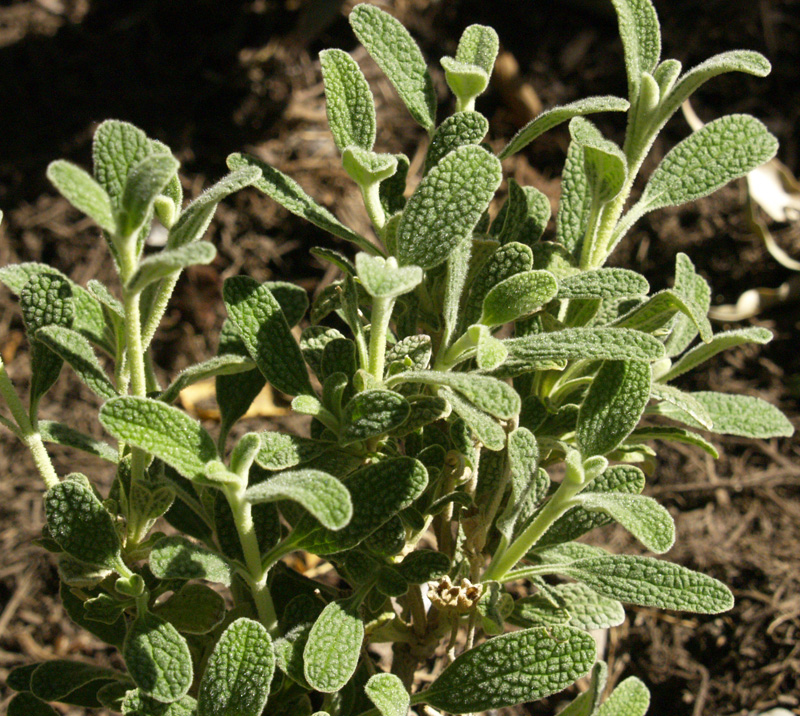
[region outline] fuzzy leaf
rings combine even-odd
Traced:
[[[266,703],[275,666],[275,658],[269,633],[259,622],[241,617],[228,626],[217,643],[209,659],[199,687],[197,710],[198,716],[260,716]]]
[[[144,612],[133,622],[126,637],[122,652],[128,671],[142,693],[162,703],[174,702],[186,695],[193,681],[193,669],[191,655],[186,641],[173,626],[150,613]]]
[[[691,394],[680,390],[673,386],[654,383],[651,387],[651,397],[655,400],[664,402],[656,406],[656,412],[669,416],[687,423],[695,427],[702,427],[706,429],[712,429],[713,423],[707,408]]]
[[[351,678],[357,667],[364,635],[364,625],[354,608],[341,601],[333,601],[325,607],[310,630],[303,654],[305,678],[314,689],[326,693],[332,693],[341,689]]]
[[[450,404],[454,413],[463,420],[466,424],[475,434],[484,447],[492,451],[502,450],[506,442],[506,433],[494,418],[476,407],[473,403],[464,399],[454,392],[442,387],[441,394]]]
[[[126,396],[111,399],[102,406],[99,416],[101,423],[107,431],[120,440],[140,448],[158,457],[188,479],[199,480],[207,477],[211,465],[220,465],[214,441],[198,422],[177,408],[152,399]]]
[[[509,190],[508,198],[495,219],[492,223],[490,230],[491,235],[496,236],[502,245],[512,242],[519,242],[525,245],[532,246],[542,237],[551,215],[551,207],[550,202],[546,195],[533,187],[522,187],[514,178],[509,178],[508,182]]]
[[[356,5],[348,18],[356,36],[388,78],[416,121],[428,131],[432,131],[435,125],[436,107],[436,96],[432,80],[423,57],[417,45],[406,29],[394,17],[374,6],[365,4]]]
[[[791,437],[794,433],[794,426],[779,409],[762,399],[750,396],[725,394],[711,391],[689,393],[691,397],[703,406],[711,418],[713,432],[738,436],[763,439],[775,437]]]
[[[143,694],[139,688],[126,692],[121,705],[122,711],[125,716],[196,716],[197,712],[195,699],[188,695],[170,703],[161,703],[150,698]]]
[[[279,390],[290,395],[311,394],[312,390],[300,349],[292,334],[280,306],[268,287],[248,277],[238,276],[225,280],[223,294],[228,312],[250,354],[267,380]]]
[[[630,494],[587,492],[576,497],[579,504],[589,512],[600,512],[610,517],[619,523],[635,536],[648,549],[659,554],[666,552],[673,546],[675,539],[675,524],[669,512],[650,497]]]
[[[617,327],[624,327],[655,334],[672,321],[676,314],[683,314],[693,323],[695,328],[700,331],[705,340],[711,340],[711,327],[705,314],[700,312],[696,305],[680,296],[674,290],[664,290],[653,295],[646,302],[614,321],[613,325]]]
[[[426,176],[409,200],[399,224],[397,238],[397,258],[401,265],[415,264],[427,270],[445,261],[453,249],[470,235],[489,203],[501,180],[501,167],[497,159],[480,147],[472,145],[457,148],[445,156]]]
[[[628,555],[611,555],[578,560],[559,568],[558,572],[584,583],[600,594],[615,599],[634,604],[699,613],[714,614],[729,610],[733,605],[733,597],[729,589],[716,579],[672,563],[651,558]]]
[[[298,437],[294,435],[275,432],[264,432],[262,436],[262,447],[256,458],[256,463],[262,468],[272,471],[284,470],[295,466],[317,457],[325,451],[326,445],[307,438]]]
[[[484,300],[481,322],[488,326],[498,326],[534,312],[552,299],[558,293],[558,285],[554,276],[550,272],[534,270],[516,274],[495,285],[487,294]]]
[[[254,182],[254,186],[295,215],[305,219],[319,228],[347,241],[351,242],[370,253],[376,253],[376,248],[368,240],[349,229],[327,210],[316,203],[294,180],[268,164],[251,156],[235,153],[228,157],[227,162],[230,169],[235,170],[247,167],[256,167],[262,171],[262,177]]]
[[[401,680],[396,675],[388,673],[380,673],[372,676],[368,681],[365,687],[366,694],[375,705],[381,716],[407,716],[410,702],[410,697]]]
[[[481,325],[479,329],[478,341],[476,349],[476,361],[479,368],[490,370],[497,367],[505,360],[508,355],[508,351],[502,341],[491,335],[491,332],[487,326]]]
[[[432,353],[432,344],[429,336],[419,334],[406,337],[387,350],[385,361],[388,369],[394,364],[399,364],[403,369],[424,370],[429,366]]]
[[[248,357],[231,354],[217,356],[202,362],[190,366],[182,371],[169,386],[159,397],[160,402],[173,403],[184,389],[191,385],[214,377],[226,375],[235,375],[255,369],[255,363]]]
[[[711,290],[706,280],[698,274],[692,262],[686,254],[678,253],[676,257],[675,278],[673,290],[690,309],[690,315],[683,313],[676,316],[672,323],[671,330],[665,341],[666,356],[673,357],[684,352],[697,336],[701,328],[704,342],[709,342],[712,337],[712,331],[707,316],[711,301]]]
[[[597,712],[597,716],[645,716],[649,708],[650,702],[650,693],[645,684],[638,677],[631,676],[619,683]]]
[[[545,496],[549,483],[539,479],[538,467],[540,454],[539,446],[533,433],[523,427],[515,430],[508,435],[508,453],[510,490],[505,509],[497,518],[496,527],[509,542],[513,539],[515,526],[520,519],[528,517],[531,510]]]
[[[114,207],[118,207],[125,185],[126,179],[132,167],[155,150],[154,143],[149,140],[144,132],[131,124],[116,120],[109,120],[100,124],[94,134],[92,147],[93,167],[95,178],[108,194]]]
[[[491,75],[499,49],[499,39],[495,30],[487,26],[474,24],[467,27],[463,32],[459,41],[455,58],[459,62],[470,64],[480,67],[487,75]]]
[[[556,240],[568,250],[572,255],[578,255],[587,229],[591,205],[591,198],[586,171],[583,146],[577,141],[572,141],[569,145],[562,175],[561,194],[556,223]]]
[[[460,655],[418,698],[438,709],[457,714],[477,712],[534,701],[562,690],[589,671],[595,660],[595,646],[592,637],[584,632],[569,627],[555,626],[550,629],[538,628],[505,634],[492,639]]]
[[[375,143],[376,121],[374,101],[367,81],[356,63],[349,54],[337,49],[330,49],[320,52],[320,59],[325,92],[328,122],[336,144],[340,151],[344,151],[347,147],[354,146],[370,151]]]
[[[350,493],[353,507],[353,515],[346,527],[337,531],[327,529],[310,516],[302,518],[295,528],[292,538],[297,538],[297,547],[319,555],[325,555],[350,549],[365,539],[402,510],[409,506],[424,491],[428,481],[427,471],[419,461],[406,457],[382,460],[357,470],[346,480],[345,485]]]
[[[52,538],[71,556],[83,562],[108,568],[114,570],[121,561],[119,539],[112,518],[92,491],[83,483],[70,480],[66,480],[49,489],[45,495],[44,503],[48,529]]]
[[[309,469],[283,472],[251,487],[245,492],[245,499],[252,504],[290,500],[298,503],[317,519],[325,527],[333,530],[342,529],[352,518],[352,505],[349,492],[338,479],[322,471]]]
[[[117,220],[120,236],[130,236],[142,226],[150,212],[157,196],[162,193],[177,171],[179,163],[171,154],[157,153],[148,156],[132,166],[126,177],[123,191],[121,196]]]
[[[628,79],[629,95],[632,99],[638,97],[642,73],[652,74],[659,62],[661,51],[661,40],[659,22],[651,0],[612,0],[617,14],[619,30],[623,45]]]
[[[647,440],[661,440],[669,442],[676,442],[690,445],[701,448],[705,452],[715,459],[719,458],[719,454],[715,446],[697,434],[681,428],[669,426],[649,426],[635,429],[629,437],[630,442],[636,443]]]
[[[473,111],[463,111],[455,113],[443,121],[436,130],[432,138],[426,155],[424,173],[426,174],[441,161],[443,157],[460,146],[479,144],[487,134],[490,122],[481,114]]]
[[[174,249],[168,249],[148,257],[141,261],[137,270],[127,284],[127,289],[132,292],[140,292],[149,285],[193,265],[203,265],[210,264],[216,256],[216,248],[213,244],[203,241],[197,241]]]
[[[402,425],[408,417],[410,412],[410,406],[404,397],[390,390],[373,389],[361,392],[355,395],[345,406],[342,412],[342,426],[341,437],[348,443],[363,440],[384,434]]]
[[[167,242],[167,250],[175,249],[200,239],[205,233],[213,217],[218,205],[223,199],[247,186],[254,184],[261,176],[261,172],[257,167],[249,166],[230,173],[204,192],[188,205],[170,229]]]
[[[603,268],[584,272],[563,278],[559,283],[558,300],[575,299],[636,297],[646,295],[649,291],[649,285],[647,281],[642,275],[630,270],[618,268]]]
[[[358,277],[368,294],[376,298],[394,298],[411,291],[422,281],[423,275],[422,269],[417,266],[408,266],[398,267],[396,260],[392,257],[385,259],[360,252],[356,255],[355,262]]]
[[[175,579],[182,580],[201,579],[230,586],[232,576],[231,567],[222,557],[180,535],[176,535],[160,539],[153,548],[150,557],[150,568],[154,575],[161,579]]]
[[[89,341],[82,335],[71,329],[64,326],[51,324],[43,327],[36,332],[36,339],[70,365],[81,379],[85,383],[99,396],[105,400],[117,396],[117,392],[101,365]]]
[[[30,691],[37,697],[45,701],[64,701],[69,704],[68,695],[80,688],[99,680],[107,681],[117,679],[122,675],[117,671],[80,662],[58,659],[42,663],[33,671],[30,681]]]
[[[621,149],[611,141],[606,139],[592,123],[582,117],[576,117],[571,120],[569,127],[572,138],[582,145],[585,174],[588,186],[595,202],[600,204],[606,203],[618,195],[627,177],[627,160]]]
[[[769,329],[757,327],[722,332],[714,335],[710,342],[696,346],[685,354],[663,375],[658,378],[659,382],[667,382],[691,370],[720,352],[736,346],[751,343],[762,345],[770,342],[773,337],[772,333]]]
[[[582,583],[559,584],[552,588],[553,595],[557,597],[560,606],[555,606],[542,593],[515,601],[514,611],[509,621],[515,625],[526,628],[554,624],[564,624],[588,631],[595,629],[604,629],[620,625],[625,620],[625,611],[619,601],[601,596]]]
[[[47,177],[60,193],[75,207],[91,218],[103,229],[111,234],[116,234],[116,225],[110,199],[103,187],[98,184],[92,176],[79,167],[64,160],[59,160],[51,163],[47,169]]]
[[[437,551],[421,549],[413,551],[406,555],[401,563],[395,566],[408,583],[415,584],[424,584],[429,581],[441,578],[450,570],[450,561],[447,555]]]
[[[541,135],[558,125],[575,117],[599,112],[618,111],[627,111],[629,104],[627,100],[611,96],[599,96],[576,101],[562,106],[557,106],[543,112],[522,128],[501,151],[498,156],[502,160],[518,152]]]
[[[618,446],[637,425],[650,398],[651,384],[651,372],[649,364],[641,361],[605,361],[593,380],[579,411],[576,436],[579,448],[584,457],[606,454]]]
[[[154,607],[153,612],[157,616],[172,624],[179,632],[191,634],[205,634],[212,631],[224,618],[227,611],[224,598],[217,591],[203,584],[191,583],[186,583],[181,589],[173,594],[170,598]]]

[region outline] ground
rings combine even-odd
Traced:
[[[61,156],[88,166],[92,130],[108,116],[132,121],[171,146],[182,162],[186,193],[192,197],[225,172],[224,159],[232,151],[249,150],[278,165],[353,228],[367,228],[359,197],[340,170],[325,118],[317,52],[331,45],[355,52],[375,90],[379,119],[378,150],[403,151],[419,163],[419,134],[389,85],[357,46],[344,17],[352,3],[333,0],[174,0],[3,0],[0,4],[0,137],[0,206],[6,214],[0,233],[0,265],[23,260],[50,262],[80,282],[112,277],[107,252],[93,227],[53,193],[43,174],[48,161]],[[712,574],[732,587],[738,603],[732,612],[712,618],[631,608],[626,624],[611,631],[608,656],[612,681],[636,673],[652,687],[654,716],[742,716],[782,704],[800,715],[800,442],[715,439],[724,457],[715,462],[690,449],[664,450],[648,488],[676,517],[679,539],[667,558]],[[453,52],[461,29],[474,21],[494,25],[521,75],[506,70],[479,105],[491,120],[490,140],[497,148],[538,109],[590,95],[625,93],[623,63],[610,4],[603,0],[563,0],[559,3],[396,0],[384,3],[410,27],[430,60]],[[686,0],[655,2],[662,19],[665,52],[690,66],[719,51],[741,47],[760,50],[773,61],[773,74],[765,81],[736,75],[718,78],[701,91],[693,105],[705,121],[728,112],[751,112],[763,120],[782,142],[779,157],[796,175],[800,169],[800,4],[795,0],[710,0],[700,5]],[[344,247],[248,190],[222,205],[209,235],[221,252],[212,266],[186,272],[156,343],[156,363],[164,376],[213,353],[222,318],[221,280],[235,273],[297,281],[312,293],[332,277],[307,251],[314,244]],[[59,606],[53,560],[32,543],[42,524],[41,485],[24,450],[3,432],[0,447],[0,683],[10,668],[31,660],[59,657],[109,658],[97,643],[73,627]],[[791,277],[755,238],[745,215],[745,187],[739,182],[694,205],[655,213],[643,222],[613,257],[613,263],[643,270],[654,288],[669,286],[676,252],[685,251],[714,286],[714,304],[731,303],[750,286],[776,287]],[[759,395],[782,407],[797,425],[800,357],[797,347],[798,303],[781,305],[743,324],[717,324],[717,330],[750,323],[771,328],[776,339],[764,348],[729,351],[686,380],[685,386]],[[507,164],[519,181],[537,186],[556,202],[568,134],[562,127]],[[90,432],[96,399],[65,372],[42,412]],[[5,290],[0,295],[0,349],[18,386],[27,379],[27,352],[17,308]],[[90,458],[54,449],[58,471],[85,471],[100,481],[110,477]],[[677,116],[654,149],[656,159],[689,131],[684,120]],[[779,243],[791,254],[800,255],[800,230],[776,226]],[[615,548],[631,548],[623,534],[612,530],[600,536]],[[617,117],[599,122],[612,137],[622,131]],[[553,701],[530,713],[553,713]],[[0,711],[9,696],[0,690]],[[249,427],[266,428],[263,418]]]

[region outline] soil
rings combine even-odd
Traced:
[[[224,158],[232,151],[252,151],[288,173],[353,228],[368,231],[358,195],[341,171],[328,130],[316,53],[327,46],[353,50],[373,85],[380,121],[379,150],[406,153],[417,163],[420,134],[386,80],[357,46],[345,19],[352,2],[308,0],[1,0],[0,11],[0,206],[6,213],[0,232],[0,265],[25,260],[50,262],[79,281],[113,278],[106,248],[91,224],[56,196],[43,175],[48,161],[63,156],[88,167],[92,132],[98,122],[110,116],[131,121],[168,144],[182,161],[186,194],[192,197],[225,172]],[[679,540],[667,558],[713,575],[732,586],[738,605],[728,614],[709,617],[631,608],[626,623],[610,632],[608,658],[612,682],[634,673],[652,687],[652,716],[743,716],[781,705],[800,715],[800,475],[797,440],[758,441],[713,437],[723,456],[716,463],[689,449],[663,449],[648,488],[676,517]],[[479,105],[491,120],[490,141],[499,148],[529,117],[537,99],[546,107],[587,96],[625,93],[622,53],[610,4],[602,0],[572,0],[539,5],[523,0],[488,3],[471,0],[393,0],[383,3],[408,25],[429,58],[453,53],[460,31],[473,21],[493,25],[520,68],[519,82],[492,86]],[[752,112],[781,139],[780,159],[796,174],[800,171],[800,3],[796,0],[710,0],[655,2],[662,20],[665,54],[692,66],[716,52],[742,47],[763,51],[774,64],[767,80],[731,74],[714,80],[697,95],[693,106],[705,121],[728,112]],[[296,281],[314,293],[333,275],[307,253],[311,245],[339,246],[337,241],[292,216],[254,191],[244,191],[221,206],[209,233],[220,253],[213,266],[187,271],[155,345],[155,360],[163,377],[213,353],[223,317],[220,290],[223,278],[238,273]],[[32,543],[42,525],[41,487],[28,454],[3,431],[0,444],[0,683],[12,667],[35,660],[63,657],[108,660],[111,653],[70,624],[57,600],[57,580],[51,559]],[[732,303],[748,287],[777,287],[792,275],[772,259],[748,227],[743,184],[737,183],[700,202],[647,217],[614,255],[613,263],[642,269],[655,289],[669,286],[676,252],[685,251],[714,286],[714,303]],[[782,408],[798,424],[800,353],[797,349],[798,304],[786,303],[745,322],[770,328],[776,339],[766,347],[730,350],[684,380],[685,387],[760,395]],[[508,162],[508,170],[520,181],[537,186],[556,202],[568,133],[560,127]],[[41,409],[44,415],[96,434],[92,413],[98,401],[65,371]],[[5,290],[0,296],[0,349],[18,388],[27,381],[27,352],[15,303]],[[84,471],[102,484],[109,471],[91,458],[56,448],[52,452],[58,472]],[[680,116],[669,124],[652,155],[655,160],[689,131]],[[799,255],[800,227],[773,227],[784,250]],[[636,549],[621,531],[610,530],[599,536],[614,549]],[[614,138],[623,130],[618,117],[604,116],[598,122]],[[554,713],[553,699],[528,714]],[[447,97],[441,71],[435,72],[440,97]],[[247,427],[260,430],[269,424],[262,418]],[[0,711],[10,696],[0,689]]]

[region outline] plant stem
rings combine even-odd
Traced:
[[[30,451],[37,468],[48,489],[58,484],[59,480],[39,433],[32,424],[26,411],[14,389],[3,362],[0,357],[0,394],[5,400],[21,432],[21,438]]]
[[[375,298],[373,302],[370,330],[369,361],[369,373],[379,382],[383,382],[385,364],[386,338],[395,298]]]
[[[149,314],[142,331],[142,341],[144,349],[148,347],[163,317],[173,292],[180,276],[180,271],[175,273],[163,279],[160,283],[155,297],[150,307]]]
[[[386,223],[386,215],[380,200],[380,182],[375,181],[369,184],[360,185],[362,195],[367,213],[377,233],[380,235]]]

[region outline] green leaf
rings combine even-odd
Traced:
[[[500,340],[492,336],[488,326],[482,325],[477,327],[479,328],[476,351],[476,361],[479,368],[490,370],[497,367],[505,360],[508,355],[508,350]]]
[[[719,454],[715,446],[697,434],[681,428],[669,426],[648,426],[635,429],[629,437],[630,441],[634,443],[646,440],[661,440],[671,442],[676,442],[691,445],[698,447],[715,459],[719,458]]]
[[[262,436],[262,448],[256,458],[256,463],[261,467],[267,470],[274,471],[284,470],[295,466],[317,457],[324,452],[327,446],[323,443],[289,434],[274,432],[264,432]]]
[[[597,712],[597,716],[646,716],[650,703],[650,694],[646,685],[635,676],[631,676],[619,683]]]
[[[156,605],[152,610],[155,615],[172,624],[179,632],[191,634],[205,634],[211,631],[224,620],[227,611],[224,598],[217,591],[203,584],[191,583],[186,583],[167,600]]]
[[[340,151],[344,151],[347,147],[356,146],[366,150],[371,150],[375,142],[376,130],[376,121],[374,101],[367,81],[356,63],[349,54],[337,49],[329,49],[319,53],[325,92],[328,122],[336,144]]]
[[[573,255],[578,256],[588,227],[591,204],[591,198],[586,171],[583,146],[577,141],[570,141],[562,174],[561,194],[556,223],[556,240],[565,247]]]
[[[311,394],[312,390],[300,349],[292,334],[280,306],[268,287],[248,277],[239,276],[226,279],[223,288],[223,295],[230,318],[234,323],[248,351],[267,380],[279,390],[290,395]]]
[[[481,114],[473,111],[463,111],[455,113],[443,121],[436,130],[431,139],[425,159],[424,175],[434,167],[448,154],[455,149],[462,146],[479,144],[487,134],[490,122]]]
[[[247,167],[255,167],[261,170],[262,174],[261,178],[254,182],[254,186],[295,215],[305,219],[321,229],[358,246],[369,253],[376,253],[377,249],[368,240],[354,232],[344,225],[326,209],[317,204],[294,180],[266,163],[253,157],[236,153],[228,157],[227,162],[230,169],[235,170]]]
[[[28,692],[15,695],[8,704],[7,716],[58,716],[58,713],[51,706],[37,698],[32,694]]]
[[[344,482],[350,493],[353,507],[353,516],[345,528],[335,531],[322,527],[317,520],[309,516],[302,518],[295,528],[292,539],[296,539],[296,547],[320,555],[325,555],[350,549],[365,539],[402,510],[409,506],[424,491],[428,481],[427,469],[420,462],[408,457],[400,457],[371,464],[356,471]]]
[[[794,426],[778,408],[759,398],[742,395],[732,395],[710,391],[703,391],[688,394],[707,411],[712,423],[711,430],[716,433],[763,439],[775,437],[791,437],[794,433]]]
[[[583,456],[604,455],[618,446],[637,425],[650,398],[651,384],[651,372],[649,364],[641,361],[605,361],[595,376],[580,408],[576,432],[577,442]]]
[[[587,631],[598,629],[606,629],[621,624],[625,618],[625,611],[619,601],[599,595],[584,584],[578,583],[566,583],[552,587],[553,594],[560,604],[556,607],[544,594],[538,594],[517,600],[514,606],[514,611],[509,620],[514,625],[526,628],[554,624],[565,624]]]
[[[340,529],[348,523],[352,516],[352,505],[349,492],[338,479],[322,471],[309,469],[283,472],[251,487],[245,492],[245,499],[252,504],[290,500],[298,503],[317,519],[327,528],[334,530]]]
[[[680,313],[686,316],[706,340],[711,340],[711,327],[705,314],[700,312],[696,305],[680,296],[672,290],[664,290],[653,295],[644,303],[614,321],[613,326],[624,327],[655,334],[669,324],[676,315]]]
[[[116,120],[108,120],[100,124],[94,134],[92,148],[94,176],[108,194],[114,207],[117,208],[125,186],[127,176],[133,166],[148,155],[153,153],[156,148],[143,131],[131,124]]]
[[[185,696],[171,703],[161,703],[146,696],[138,689],[134,689],[125,694],[122,704],[122,711],[125,716],[196,716],[197,712],[195,699],[190,696]]]
[[[366,694],[375,705],[381,716],[407,716],[410,702],[410,697],[400,678],[393,674],[387,673],[380,673],[372,676],[368,681],[365,687]]]
[[[142,693],[162,703],[169,703],[182,698],[188,691],[193,681],[193,671],[191,655],[186,641],[173,626],[150,613],[144,612],[132,623],[125,640],[122,653],[129,673]]]
[[[416,121],[430,132],[435,127],[436,97],[432,80],[418,46],[402,24],[389,14],[372,5],[359,4],[350,12],[349,20],[356,36],[390,81]]]
[[[422,396],[411,396],[408,400],[410,408],[409,416],[401,426],[391,431],[391,434],[400,437],[408,435],[423,427],[441,419],[448,417],[451,411],[450,405],[442,397],[421,395]]]
[[[216,248],[213,244],[203,241],[197,241],[172,249],[167,249],[146,258],[139,263],[139,267],[130,279],[126,287],[128,291],[138,293],[145,289],[148,285],[170,276],[192,265],[206,265],[211,263],[216,256]]]
[[[392,154],[371,152],[356,146],[349,146],[343,151],[342,158],[343,167],[348,175],[361,187],[368,187],[379,183],[390,178],[396,173],[398,166],[398,158]]]
[[[62,580],[60,588],[60,596],[63,607],[73,622],[106,643],[121,648],[126,634],[126,625],[124,617],[120,616],[114,623],[109,625],[87,619],[85,614],[84,601],[74,594],[71,588]]]
[[[509,194],[507,199],[491,226],[490,233],[494,236],[504,245],[515,241],[530,246],[534,245],[542,237],[551,215],[551,207],[550,202],[546,195],[533,187],[522,187],[512,178],[508,178]]]
[[[36,339],[70,365],[81,379],[85,383],[99,396],[105,400],[117,396],[117,391],[100,364],[89,341],[82,335],[74,330],[60,325],[47,325],[36,331]]]
[[[487,26],[474,24],[467,27],[463,32],[459,41],[455,58],[459,62],[479,66],[487,75],[491,75],[499,49],[499,39],[495,30]]]
[[[440,63],[445,71],[445,79],[453,94],[458,98],[460,106],[468,106],[479,95],[484,92],[489,82],[489,74],[482,68],[476,65],[460,61],[446,56],[441,58]]]
[[[153,548],[150,555],[150,568],[154,575],[160,579],[173,579],[182,580],[201,579],[230,586],[233,573],[228,562],[215,553],[179,535],[175,535],[160,539]]]
[[[706,429],[712,429],[712,419],[707,409],[691,394],[680,390],[672,386],[655,383],[651,387],[651,397],[655,400],[664,402],[656,406],[656,412],[669,416],[687,423],[695,427],[702,427]],[[688,421],[683,418],[688,418]]]
[[[217,356],[197,364],[192,365],[180,372],[166,390],[161,393],[159,400],[166,403],[173,403],[184,389],[191,385],[214,377],[226,375],[235,375],[245,372],[254,370],[256,364],[248,357],[244,357],[233,354]]]
[[[80,561],[114,570],[121,562],[119,539],[112,518],[90,488],[78,481],[66,480],[50,488],[45,495],[44,502],[47,524],[50,535],[64,551]]]
[[[261,623],[241,617],[228,626],[217,643],[209,659],[199,687],[197,716],[260,716],[268,698],[275,665],[275,658],[269,633]]]
[[[617,14],[619,30],[623,45],[628,79],[629,96],[633,99],[638,97],[642,73],[652,74],[659,62],[661,51],[661,40],[659,22],[651,0],[612,0]]]
[[[404,397],[390,390],[373,389],[365,391],[357,394],[346,404],[342,412],[342,426],[341,437],[347,444],[384,434],[402,425],[408,417],[410,412],[410,406]]]
[[[495,285],[487,294],[484,300],[481,322],[488,326],[498,326],[534,312],[552,299],[558,293],[558,285],[554,276],[546,271],[533,270],[516,274]]]
[[[560,279],[557,299],[562,300],[602,298],[609,299],[644,296],[649,292],[649,285],[646,279],[642,275],[630,270],[618,268],[601,268],[584,272]]]
[[[558,713],[558,716],[595,716],[607,683],[608,669],[606,663],[602,661],[598,661],[594,666],[587,690],[581,694],[575,699],[564,709]]]
[[[574,117],[569,124],[571,137],[583,147],[583,157],[586,181],[594,202],[600,205],[608,202],[618,195],[627,178],[627,160],[621,149],[611,141],[606,139],[592,123],[582,117]]]
[[[578,560],[568,565],[559,567],[557,571],[584,583],[600,594],[618,600],[634,604],[699,613],[714,614],[729,610],[733,605],[733,597],[729,589],[718,580],[678,565],[652,558],[627,555],[611,555]]]
[[[476,712],[516,705],[539,699],[562,690],[589,671],[595,660],[596,649],[592,636],[571,627],[555,626],[550,629],[538,628],[505,634],[492,639],[460,655],[429,687],[415,698],[415,702],[423,701],[438,709],[457,714]]]
[[[693,264],[687,255],[679,252],[676,257],[675,276],[673,292],[678,295],[690,310],[691,316],[685,313],[677,315],[673,321],[671,331],[665,342],[666,355],[672,357],[681,353],[689,346],[699,333],[701,328],[704,342],[709,342],[712,338],[712,330],[707,317],[711,300],[711,291],[710,287],[704,278],[698,274]]]
[[[730,348],[750,343],[762,345],[769,343],[773,337],[772,333],[769,329],[758,327],[747,328],[723,332],[714,335],[711,341],[697,346],[685,354],[663,375],[658,378],[658,382],[667,382],[689,371],[708,360],[715,355]]]
[[[472,374],[435,371],[410,371],[393,376],[386,382],[390,385],[396,385],[404,382],[446,386],[461,394],[482,410],[498,418],[505,419],[510,419],[519,414],[520,406],[520,398],[510,385],[491,377]]]
[[[678,205],[707,196],[731,181],[742,176],[771,159],[777,151],[777,141],[760,121],[748,115],[728,115],[708,123],[675,146],[665,157],[651,176],[637,205],[630,210],[637,218],[648,212],[659,208]]]
[[[432,550],[421,549],[408,553],[396,567],[405,580],[412,584],[423,584],[442,577],[450,570],[450,560],[445,554]]]
[[[502,450],[506,442],[506,436],[505,432],[495,419],[478,408],[472,403],[462,398],[457,393],[442,387],[441,394],[450,404],[454,413],[463,420],[466,424],[475,434],[484,447],[492,451]]]
[[[415,264],[427,270],[445,261],[453,249],[470,235],[499,185],[502,175],[499,161],[482,148],[474,145],[467,145],[455,149],[444,157],[425,177],[409,200],[399,224],[397,238],[397,258],[401,265]]]
[[[170,154],[157,153],[149,155],[131,167],[125,180],[123,192],[121,196],[117,220],[119,235],[128,237],[141,228],[153,206],[156,197],[162,193],[177,171],[180,163]]]
[[[417,266],[408,266],[398,267],[396,259],[391,256],[387,259],[360,252],[356,255],[355,262],[357,275],[368,294],[375,298],[394,298],[411,291],[423,280],[423,273],[421,268]]]
[[[249,166],[230,173],[204,192],[188,205],[170,229],[166,246],[167,250],[175,249],[200,239],[205,233],[215,213],[217,206],[223,199],[247,186],[251,185],[261,178],[261,171],[257,167]]]
[[[64,160],[59,160],[51,163],[47,169],[47,177],[60,193],[75,207],[91,218],[103,229],[113,235],[117,230],[110,199],[103,187],[98,184],[92,176],[79,167]]]
[[[515,527],[521,517],[523,521],[529,516],[533,509],[544,497],[549,486],[549,480],[541,480],[538,468],[540,453],[539,446],[533,433],[523,427],[515,430],[508,435],[508,469],[510,490],[505,509],[499,514],[496,524],[497,529],[509,542],[513,539]]]
[[[100,422],[107,431],[119,440],[140,448],[158,457],[189,480],[201,480],[208,477],[211,468],[220,466],[214,441],[199,423],[177,408],[152,399],[126,396],[111,399],[102,406],[99,415]]]
[[[353,607],[342,601],[333,601],[325,607],[310,630],[303,654],[305,679],[315,690],[325,693],[332,693],[341,689],[351,678],[357,667],[364,635],[364,625]]]
[[[432,343],[430,337],[422,334],[418,334],[406,337],[387,350],[386,357],[387,370],[395,364],[406,369],[417,370],[425,370],[429,365],[432,353]]]
[[[98,680],[116,680],[122,675],[114,670],[74,661],[58,659],[42,663],[33,671],[30,681],[30,691],[37,697],[45,701],[62,701],[69,703],[67,699],[70,694],[78,689]]]
[[[498,155],[499,159],[505,159],[519,151],[547,131],[577,116],[583,116],[598,112],[621,111],[627,111],[629,104],[627,100],[611,96],[599,96],[576,101],[562,106],[554,107],[541,113],[518,132]]]
[[[76,430],[65,424],[47,420],[38,420],[38,429],[43,441],[66,446],[86,452],[107,461],[114,463],[118,462],[119,452],[106,443]]]
[[[390,218],[384,229],[384,242],[391,252],[393,245],[392,235],[399,219],[399,215],[396,220],[394,216],[403,210],[406,202],[405,196],[406,182],[411,161],[403,154],[397,154],[393,156],[396,161],[396,170],[394,174],[381,182],[379,189],[379,197],[385,212]]]
[[[771,72],[771,66],[767,58],[757,52],[745,50],[734,50],[715,55],[687,72],[678,81],[669,93],[662,101],[658,116],[659,123],[663,123],[703,84],[714,77],[727,72],[741,72],[759,77],[765,77]]]
[[[673,546],[675,539],[675,524],[669,512],[650,497],[630,494],[587,492],[576,497],[577,502],[589,512],[600,512],[610,517],[619,523],[635,536],[646,548],[658,554],[666,552]]]

